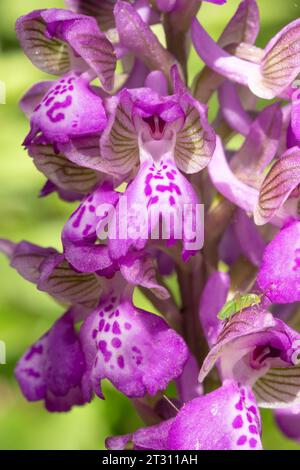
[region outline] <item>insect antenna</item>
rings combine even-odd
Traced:
[[[179,410],[171,400],[164,394],[163,393],[163,397],[168,403],[176,412],[177,414],[179,411]]]

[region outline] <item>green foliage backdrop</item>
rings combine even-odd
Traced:
[[[0,340],[5,341],[7,348],[7,364],[0,366],[0,449],[103,449],[106,435],[130,432],[139,426],[140,422],[129,400],[123,397],[107,383],[104,388],[106,401],[95,400],[89,405],[66,414],[48,414],[40,403],[29,404],[22,396],[14,379],[13,372],[16,361],[26,348],[42,334],[62,312],[62,308],[45,294],[36,291],[34,287],[9,268],[6,258],[0,257]],[[74,207],[59,200],[55,195],[40,200],[37,196],[44,180],[22,148],[21,143],[28,130],[28,124],[18,107],[18,102],[23,93],[35,82],[48,77],[34,68],[19,48],[14,31],[14,24],[17,17],[34,9],[63,6],[63,0],[0,0],[0,80],[5,82],[7,90],[7,105],[0,105],[0,237],[7,237],[16,242],[25,239],[38,244],[60,248],[60,229]],[[262,30],[257,44],[262,45],[284,25],[299,16],[300,8],[295,0],[258,0],[261,12]],[[239,0],[228,0],[228,5],[223,7],[205,4],[201,11],[201,20],[216,39],[238,4]],[[300,447],[283,437],[275,426],[271,413],[265,412],[264,417],[264,444],[267,449],[295,449]],[[193,51],[189,66],[191,79],[202,65]],[[139,304],[144,301],[139,297]]]

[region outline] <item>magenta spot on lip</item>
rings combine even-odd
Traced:
[[[96,329],[94,329],[92,333],[92,338],[95,339],[97,335],[97,333],[98,333]]]
[[[147,208],[152,205],[156,204],[159,200],[159,197],[157,196],[153,196],[155,197],[151,197],[148,202],[147,204]]]
[[[114,305],[110,304],[104,308],[104,311],[107,312],[111,311],[113,307],[113,306]]]
[[[256,416],[257,415],[257,411],[256,407],[251,405],[248,409],[248,411],[252,413]]]
[[[174,191],[178,194],[176,195],[180,195],[182,194],[180,188],[175,183],[171,182],[170,181],[169,185],[157,185],[156,190],[163,193],[167,191],[172,193],[174,189]]]
[[[104,312],[102,311],[100,311],[99,314],[100,317],[103,317],[104,316]]]
[[[85,206],[82,206],[79,211],[78,215],[72,225],[73,225],[74,228],[78,228],[80,224],[82,218],[85,212]]]
[[[253,434],[258,434],[257,429],[255,425],[250,425],[249,428],[250,433]]]
[[[117,349],[121,347],[122,343],[120,339],[118,338],[113,338],[111,342],[112,346]]]
[[[111,324],[107,323],[104,329],[105,332],[109,332],[110,330],[110,325]]]
[[[171,173],[173,172],[168,172],[167,171],[166,176],[169,178],[167,179],[174,180],[174,174]]]
[[[144,191],[144,192],[146,196],[150,196],[152,193],[152,189],[150,185],[146,185]]]
[[[115,321],[113,324],[112,331],[114,334],[119,335],[121,334],[121,332],[120,328],[119,323]]]
[[[31,368],[26,368],[28,369],[22,369],[23,372],[27,372],[25,373],[30,377],[38,378],[40,377],[40,373]]]
[[[247,438],[246,435],[242,435],[239,439],[238,438],[237,445],[241,446],[245,444],[247,442]]]
[[[109,361],[112,355],[112,353],[111,352],[107,350],[107,346],[106,341],[100,340],[98,346],[100,351],[103,355],[104,357],[104,361],[107,362]]]
[[[148,173],[146,177],[145,181],[146,185],[147,183],[148,185],[153,177],[153,175],[149,173]]]
[[[123,369],[125,365],[123,356],[119,356],[117,359],[117,361],[119,368]]]
[[[126,330],[130,330],[132,327],[132,325],[131,324],[126,322],[124,325],[124,326]]]
[[[243,425],[243,420],[241,416],[242,415],[237,415],[239,416],[236,416],[232,424],[233,428],[238,429],[242,427]]]
[[[103,319],[101,319],[99,323],[99,327],[98,328],[100,333],[103,329],[105,324],[105,320]]]
[[[243,403],[241,398],[240,400],[235,406],[236,409],[242,411],[243,409]]]
[[[54,100],[55,99],[53,95],[51,98],[50,96],[50,98],[46,100],[45,105],[46,107],[50,106],[50,105]]]
[[[175,198],[172,196],[170,196],[169,199],[170,205],[173,206],[176,204]]]
[[[83,236],[87,236],[88,235],[90,230],[92,227],[90,224],[88,224],[84,227],[86,228],[83,230]]]
[[[119,312],[117,309],[116,311],[112,311],[109,316],[109,318],[118,317],[119,316]]]
[[[61,109],[65,109],[69,107],[72,103],[72,101],[73,101],[71,96],[67,96],[65,100],[62,102],[55,102],[52,107],[52,108],[47,111],[47,115],[51,121],[51,122],[56,123],[61,121],[65,119],[65,115],[62,113],[53,114],[58,110]],[[47,107],[47,102],[46,105]]]
[[[253,419],[250,413],[247,413],[247,419],[249,423],[252,423]]]
[[[257,440],[253,438],[252,437],[249,441],[249,444],[251,448],[255,448],[257,444]]]
[[[43,346],[41,345],[37,345],[39,346],[33,346],[27,354],[26,353],[25,360],[27,361],[31,359],[35,354],[41,355],[43,352]]]
[[[91,205],[89,207],[89,211],[91,212],[95,212],[95,206]]]

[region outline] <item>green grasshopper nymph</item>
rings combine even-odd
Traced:
[[[218,319],[222,320],[226,320],[230,318],[237,313],[247,308],[252,307],[261,303],[261,296],[253,293],[242,295],[238,294],[232,299],[228,301],[217,315]]]

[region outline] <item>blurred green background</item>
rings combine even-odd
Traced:
[[[50,414],[43,409],[42,403],[28,403],[22,396],[14,379],[13,372],[16,361],[28,346],[44,333],[62,312],[62,308],[45,294],[39,292],[9,267],[6,259],[0,254],[0,340],[5,341],[7,349],[7,364],[0,366],[0,449],[103,449],[105,436],[129,432],[141,425],[130,402],[106,383],[104,389],[107,399],[103,401],[96,399],[90,404],[66,414]],[[0,78],[7,86],[6,104],[0,106],[0,237],[6,237],[16,242],[25,239],[37,244],[60,248],[60,229],[75,207],[60,201],[55,194],[41,200],[37,196],[44,180],[22,148],[21,143],[28,130],[28,123],[18,108],[18,102],[23,93],[36,81],[47,78],[32,65],[20,50],[14,31],[14,24],[17,18],[33,9],[63,7],[63,0],[0,0]],[[295,0],[259,0],[262,23],[262,30],[257,43],[262,46],[282,27],[299,16],[300,8]],[[199,16],[208,30],[216,39],[239,4],[239,0],[228,0],[228,5],[220,7],[205,3]],[[270,412],[264,412],[264,444],[266,449],[300,449],[295,443],[284,438],[277,429]],[[196,74],[201,64],[193,51],[189,66],[191,77]]]

